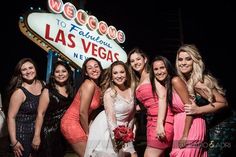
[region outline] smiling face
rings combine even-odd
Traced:
[[[115,65],[112,70],[112,80],[116,85],[122,87],[120,86],[124,86],[126,79],[126,71],[124,67],[122,66],[124,65]]]
[[[69,72],[67,70],[64,66],[59,64],[55,69],[54,73],[54,77],[57,83],[59,84],[63,84],[67,81],[69,76]]]
[[[162,81],[164,81],[168,75],[168,73],[165,65],[163,61],[162,60],[158,60],[154,62],[153,63],[153,70],[154,76],[155,76],[157,80]]]
[[[182,51],[180,52],[179,53],[177,63],[179,71],[185,75],[187,75],[192,72],[193,68],[193,60],[189,54],[186,52]]]
[[[90,78],[94,80],[96,80],[100,77],[101,73],[101,70],[99,65],[97,61],[93,60],[89,60],[86,64],[86,75]]]
[[[31,81],[35,79],[36,75],[36,70],[35,66],[30,62],[28,61],[26,62],[22,65],[20,69],[22,77],[24,80]]]
[[[143,69],[144,70],[146,62],[147,62],[147,59],[143,57],[140,53],[133,53],[132,55],[131,53],[129,60],[130,60],[130,64],[133,70],[138,71],[136,72],[142,73]]]

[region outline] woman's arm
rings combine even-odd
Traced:
[[[218,111],[228,106],[228,104],[226,98],[222,95],[215,89],[213,89],[213,102],[208,104],[208,105],[197,106],[195,102],[192,102],[192,104],[185,104],[185,111],[187,115],[195,115],[202,114],[213,113]],[[202,86],[198,86],[202,88],[196,88],[196,92],[200,95],[206,99],[210,98],[209,97],[209,93],[205,90],[203,84]]]
[[[49,102],[49,90],[46,88],[45,88],[40,96],[38,110],[37,108],[37,113],[35,125],[35,129],[34,136],[32,142],[32,144],[33,148],[37,150],[41,142],[40,136],[43,122],[46,110],[47,110]]]
[[[95,90],[95,84],[91,81],[87,79],[84,82],[81,86],[75,98],[76,99],[80,99],[80,110],[79,108],[80,114],[80,122],[82,127],[85,132],[86,135],[88,135],[89,131],[89,108],[91,104]],[[76,103],[76,101],[71,102],[74,103]]]
[[[156,92],[158,97],[159,102],[158,106],[158,110],[157,123],[156,132],[158,136],[157,137],[161,139],[164,139],[165,137],[164,123],[165,121],[167,109],[166,98],[166,90],[164,86],[163,86],[155,79]]]
[[[181,99],[184,104],[189,103],[191,103],[190,98],[186,84],[181,80],[182,79],[178,77],[174,77],[172,80],[172,86],[177,93],[179,95]],[[184,128],[183,132],[182,137],[179,143],[179,147],[181,148],[185,147],[187,138],[188,136],[189,131],[191,127],[193,118],[192,116],[186,115],[185,123],[184,124]]]
[[[26,98],[22,90],[21,89],[17,89],[12,95],[10,99],[7,119],[8,130],[10,137],[11,145],[14,146],[13,150],[17,150],[17,151],[18,156],[23,154],[20,152],[24,150],[24,149],[20,142],[19,143],[16,137],[16,123],[15,119],[21,105],[25,100]]]
[[[128,127],[132,129],[134,134],[134,138],[136,134],[136,132],[137,126],[136,127],[136,123],[137,125],[135,115],[136,111],[136,105],[134,104],[133,103],[134,107],[132,111],[129,116],[129,120]]]
[[[114,98],[111,96],[115,96],[114,90],[113,92],[111,89],[108,89],[107,91],[106,89],[103,99],[105,112],[107,117],[107,121],[109,129],[112,139],[114,139],[114,135],[113,130],[117,127],[117,123],[116,114],[114,108]]]
[[[107,119],[108,127],[110,134],[110,136],[112,140],[113,147],[118,151],[122,145],[116,142],[118,141],[115,140],[115,136],[113,130],[115,130],[115,128],[119,126],[117,124],[116,113],[114,107],[114,97],[116,97],[115,93],[114,92],[114,91],[109,88],[109,89],[106,90],[103,98],[104,106],[105,111]]]

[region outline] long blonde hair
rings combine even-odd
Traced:
[[[213,101],[213,89],[216,89],[220,94],[225,95],[225,91],[223,89],[219,84],[216,78],[212,76],[209,72],[206,72],[205,67],[205,65],[203,61],[199,51],[195,45],[189,44],[184,44],[186,45],[182,45],[177,51],[176,62],[176,67],[178,75],[187,83],[188,90],[191,96],[194,97],[195,97],[195,93],[194,89],[197,83],[199,82],[203,83],[206,87],[206,89],[210,96],[209,95],[208,101],[211,102]],[[178,63],[179,54],[180,52],[184,52],[188,53],[191,57],[193,61],[193,69],[189,77],[189,78],[184,77],[179,68]]]

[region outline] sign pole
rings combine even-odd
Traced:
[[[58,58],[58,54],[54,52],[51,50],[49,50],[47,56],[47,66],[46,79],[46,83],[48,83],[50,78],[51,70],[52,72],[53,65]]]

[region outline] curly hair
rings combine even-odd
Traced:
[[[102,93],[106,93],[105,92],[108,88],[112,88],[110,89],[114,90],[115,96],[116,94],[116,90],[115,92],[114,86],[115,86],[113,81],[112,80],[112,71],[115,66],[120,65],[124,67],[126,74],[126,79],[125,83],[124,83],[126,87],[131,87],[131,75],[127,65],[124,62],[120,61],[116,61],[112,63],[109,68],[105,69],[104,73],[103,73],[101,85],[102,89]]]

